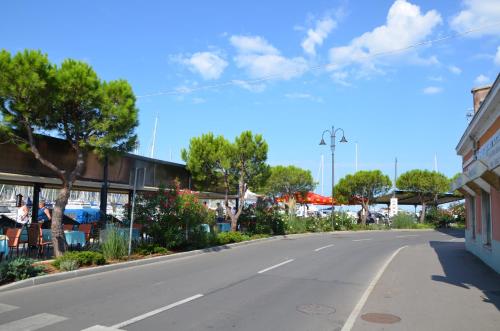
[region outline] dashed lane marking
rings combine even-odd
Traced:
[[[295,260],[294,259],[290,259],[288,260],[287,260],[278,264],[272,266],[262,270],[258,271],[259,274],[261,274],[268,271],[276,268],[291,262]]]
[[[334,246],[334,244],[329,244],[331,245],[327,245],[316,249],[313,251],[317,252],[330,247]]]

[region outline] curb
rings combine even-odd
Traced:
[[[146,265],[187,257],[215,252],[233,247],[245,246],[261,242],[277,240],[281,239],[298,238],[310,236],[329,234],[340,234],[372,232],[395,231],[434,231],[434,229],[413,229],[409,230],[401,229],[392,229],[390,230],[374,230],[344,231],[322,232],[295,234],[274,236],[235,243],[207,248],[189,251],[160,256],[137,260],[122,262],[114,264],[93,267],[47,275],[39,276],[23,280],[0,286],[0,293],[18,289],[70,279],[85,276],[97,274],[115,270]]]

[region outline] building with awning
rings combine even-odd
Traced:
[[[462,157],[462,173],[452,184],[452,190],[458,190],[466,197],[466,229],[465,234],[467,250],[475,254],[498,272],[500,272],[500,130],[500,75],[498,75],[492,86],[479,87],[472,90],[474,106],[474,115],[456,147],[456,153]]]

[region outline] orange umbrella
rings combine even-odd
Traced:
[[[296,201],[299,203],[303,204],[324,205],[331,205],[332,203],[332,197],[328,197],[324,196],[311,192],[308,192],[304,195],[303,195],[299,193],[296,194]],[[288,201],[288,196],[284,196],[286,197],[278,198],[277,201],[280,202],[284,202]],[[337,200],[334,200],[336,205],[337,204]]]

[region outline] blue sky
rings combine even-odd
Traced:
[[[292,164],[309,169],[317,179],[321,154],[325,157],[325,194],[330,193],[330,149],[318,145],[322,132],[333,125],[343,128],[349,143],[337,145],[336,154],[336,179],[355,171],[355,142],[359,143],[359,169],[380,169],[392,177],[394,158],[398,158],[400,172],[415,168],[433,169],[436,154],[439,171],[451,176],[460,170],[460,161],[454,149],[467,124],[466,113],[472,106],[471,87],[493,82],[500,69],[500,4],[497,0],[429,1],[418,0],[378,1],[191,1],[12,1],[0,3],[0,47],[15,52],[28,48],[43,50],[56,64],[68,57],[89,62],[104,80],[123,78],[129,81],[138,97],[140,154],[149,155],[155,116],[159,117],[155,157],[180,163],[180,149],[188,146],[190,138],[211,131],[232,139],[244,129],[263,134],[269,145],[269,164]],[[471,30],[472,33],[399,51],[404,48]]]

